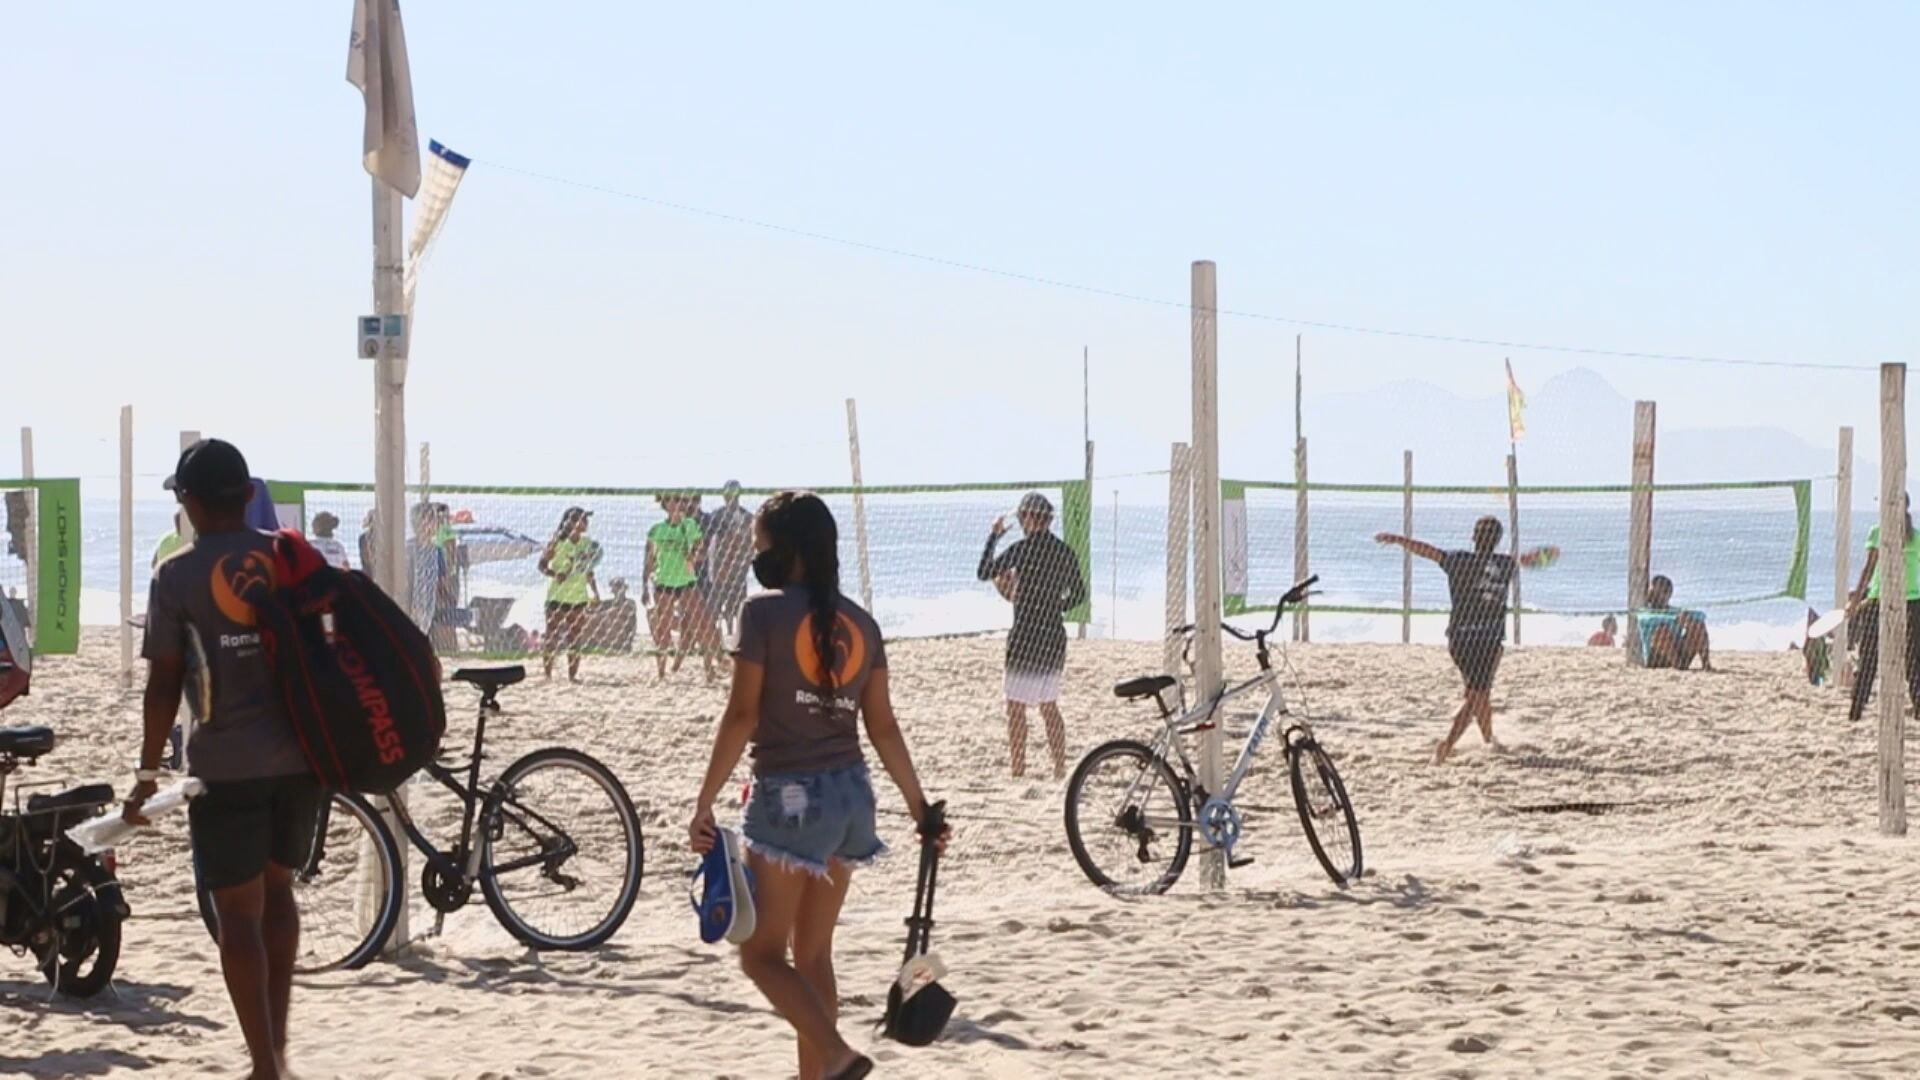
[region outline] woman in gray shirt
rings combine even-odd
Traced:
[[[838,996],[832,956],[832,935],[855,867],[885,851],[875,826],[875,797],[858,737],[859,721],[918,825],[928,807],[890,701],[884,643],[873,617],[840,593],[836,522],[826,504],[812,493],[783,492],[768,500],[755,520],[753,573],[767,592],[748,600],[741,611],[731,691],[689,827],[692,850],[705,854],[718,839],[712,806],[751,743],[753,781],[742,830],[754,879],[755,929],[741,948],[741,967],[799,1036],[799,1076],[854,1080],[871,1072],[871,1061],[851,1048],[837,1031]]]

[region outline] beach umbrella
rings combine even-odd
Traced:
[[[535,539],[503,527],[474,524],[456,524],[451,529],[469,565],[497,562],[521,561],[533,557],[543,550],[543,545]]]

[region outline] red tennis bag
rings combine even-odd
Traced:
[[[274,579],[253,604],[285,711],[314,774],[327,787],[343,791],[383,794],[395,789],[436,755],[447,726],[439,663],[428,638],[403,609],[361,572],[332,567],[296,530],[281,530],[274,539]]]

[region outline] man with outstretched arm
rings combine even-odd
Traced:
[[[1551,548],[1534,549],[1517,560],[1497,550],[1505,530],[1497,517],[1481,517],[1474,526],[1472,550],[1445,551],[1413,538],[1382,532],[1374,538],[1383,545],[1398,546],[1419,557],[1436,562],[1447,575],[1452,606],[1447,629],[1449,652],[1464,684],[1463,703],[1453,719],[1451,730],[1435,751],[1434,764],[1444,763],[1469,725],[1476,722],[1487,745],[1497,748],[1491,724],[1491,688],[1503,653],[1508,601],[1517,567],[1533,567],[1549,561]]]
[[[143,706],[143,743],[124,818],[145,825],[142,806],[158,789],[159,766],[184,695],[195,723],[186,750],[189,772],[207,789],[188,806],[193,865],[216,910],[222,974],[252,1061],[251,1080],[284,1078],[290,991],[300,932],[291,876],[310,853],[321,794],[283,709],[250,597],[273,583],[272,535],[248,526],[247,505],[254,494],[245,460],[235,446],[208,438],[185,449],[165,487],[174,492],[194,530],[194,539],[160,564],[152,580],[143,652],[150,665]]]

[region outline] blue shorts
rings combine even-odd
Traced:
[[[867,766],[859,764],[806,773],[757,776],[748,797],[742,830],[749,850],[773,862],[823,876],[827,874],[830,860],[864,866],[887,850],[877,836],[875,799]]]

